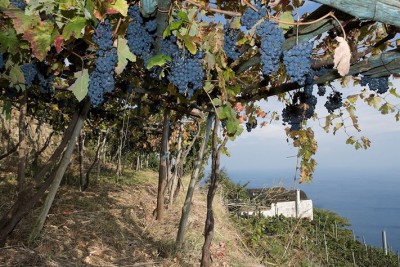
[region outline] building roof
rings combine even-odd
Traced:
[[[294,201],[296,200],[296,190],[288,190],[283,187],[274,187],[270,188],[260,188],[248,189],[248,192],[251,199],[256,199],[256,198],[267,204],[279,202]],[[300,191],[300,199],[303,200],[308,200],[308,198],[305,192],[301,190]]]

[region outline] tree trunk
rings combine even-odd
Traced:
[[[138,171],[140,170],[140,154],[138,154],[137,157],[136,162],[136,166],[135,170]]]
[[[80,181],[80,190],[83,191],[83,188],[86,187],[87,181],[86,182],[86,177],[84,174],[83,157],[84,159],[84,139],[83,134],[82,132],[79,136],[78,141],[78,150],[79,154],[78,159],[79,163]],[[100,136],[99,137],[100,139]]]
[[[164,194],[166,183],[168,172],[167,160],[168,156],[168,142],[169,138],[170,118],[170,109],[166,108],[164,113],[163,130],[161,143],[160,156],[159,172],[158,191],[157,197],[156,220],[162,220],[164,215]]]
[[[199,136],[201,131],[201,127],[199,123],[197,121],[197,127],[198,129],[189,146],[184,151],[181,156],[181,158],[177,167],[178,170],[177,175],[178,177],[177,182],[177,186],[174,194],[174,198],[176,198],[183,184],[182,183],[182,178],[184,174],[183,172],[184,166],[185,161],[186,163],[186,159],[194,144]]]
[[[180,220],[178,232],[177,234],[176,245],[179,249],[182,247],[186,230],[187,223],[189,216],[191,208],[193,195],[199,177],[200,171],[204,161],[204,156],[207,146],[212,126],[213,119],[215,114],[209,113],[207,119],[204,137],[203,138],[200,149],[198,153],[193,172],[192,173],[190,182],[188,188],[184,204],[182,208],[182,214]]]
[[[81,139],[81,131],[84,123],[86,119],[86,115],[89,108],[88,106],[85,112],[79,117],[72,135],[70,140],[64,153],[58,165],[53,182],[52,182],[47,196],[40,214],[32,230],[29,240],[30,242],[36,239],[39,235],[42,229],[49,211],[53,202],[65,172],[68,166],[75,147],[77,138]],[[83,140],[78,143],[80,147],[82,143],[82,150],[83,148]]]
[[[207,213],[204,232],[205,239],[202,250],[201,267],[207,267],[211,266],[212,261],[210,248],[213,237],[214,231],[214,223],[213,204],[213,200],[217,189],[220,176],[220,172],[219,165],[220,155],[218,147],[218,136],[219,120],[216,115],[215,119],[212,142],[212,163],[211,176],[209,188],[207,196]]]
[[[25,176],[27,156],[27,148],[26,135],[27,125],[26,121],[27,105],[27,92],[26,89],[20,99],[20,103],[19,126],[19,140],[18,155],[19,153],[18,169],[17,182],[18,192],[24,191],[23,190],[25,186]]]
[[[179,167],[182,154],[182,143],[183,135],[182,137],[183,128],[183,124],[181,123],[179,131],[178,144],[178,154],[175,161],[175,168],[171,178],[171,181],[169,199],[168,208],[171,208],[173,203],[175,192],[177,187],[178,179],[178,169]]]
[[[98,140],[98,144],[97,146],[95,158],[91,165],[89,167],[86,173],[86,182],[82,189],[82,191],[84,191],[88,188],[90,181],[90,175],[95,165],[98,164],[98,169],[100,166],[100,156],[101,150],[105,143],[107,138],[108,130],[107,131],[104,136],[103,140],[102,142],[101,137],[99,134]]]
[[[37,190],[32,186],[25,188],[18,196],[17,200],[9,210],[5,213],[0,221],[0,247],[4,246],[7,238],[20,221],[36,204],[43,196],[55,178],[58,168],[55,168],[50,174],[42,183]],[[76,111],[73,116],[71,122],[66,130],[62,141],[47,163],[42,169],[34,178],[36,181],[40,181],[44,175],[46,175],[49,169],[53,168],[53,161],[58,158],[71,138],[76,126],[79,116],[86,116],[90,105],[91,104],[87,101],[82,109]]]
[[[37,182],[40,182],[40,178],[41,180],[59,160],[72,135],[74,129],[80,114],[78,110],[77,112],[75,112],[68,127],[64,133],[63,139],[48,161],[47,161],[46,165],[43,166],[39,173],[36,174],[33,179]]]

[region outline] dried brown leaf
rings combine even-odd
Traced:
[[[342,37],[336,37],[336,40],[339,42],[339,46],[335,49],[334,54],[334,68],[336,68],[341,76],[345,76],[349,73],[350,67],[351,53],[350,48],[346,40]]]

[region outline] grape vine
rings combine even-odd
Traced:
[[[187,95],[188,97],[192,97],[195,91],[203,87],[203,80],[205,75],[202,66],[202,61],[203,53],[199,51],[194,55],[185,55],[183,51],[182,51],[172,58],[171,68],[170,72],[168,76],[168,80],[176,86],[181,94]]]
[[[115,84],[114,77],[114,68],[118,58],[117,55],[117,51],[115,47],[113,47],[112,34],[112,27],[107,19],[104,23],[99,23],[96,28],[95,34],[93,36],[93,41],[97,44],[100,49],[96,53],[98,57],[95,63],[96,66],[94,71],[90,74],[90,78],[88,92],[92,106],[96,106],[100,105],[104,101],[104,92],[111,92],[113,89]]]
[[[310,73],[311,67],[311,56],[312,52],[313,44],[308,42],[298,44],[289,50],[284,52],[284,56],[283,60],[286,67],[286,74],[290,77],[292,82],[296,82],[300,85],[304,84],[306,78],[306,74]]]
[[[153,48],[154,40],[154,35],[150,33],[155,31],[157,27],[157,23],[150,19],[146,23],[140,12],[140,8],[135,5],[131,5],[129,8],[128,14],[132,20],[130,22],[127,30],[126,35],[128,42],[129,47],[132,53],[142,58],[145,62],[152,56],[151,49]]]
[[[2,56],[4,56],[1,52],[0,54],[0,69],[2,69],[5,65],[4,57]]]
[[[228,23],[227,23],[224,28],[224,50],[228,58],[235,60],[239,58],[240,54],[240,52],[236,45],[236,43],[239,37],[239,34],[240,30],[236,29],[229,28]]]
[[[267,12],[266,8],[259,3],[258,3],[254,5],[258,12],[249,7],[246,8],[245,11],[241,17],[241,25],[245,27],[248,31],[249,30],[261,19],[266,16]]]
[[[280,56],[282,52],[282,46],[285,40],[282,29],[275,23],[268,20],[266,20],[256,27],[256,33],[261,39],[261,45],[259,49],[261,55],[262,73],[265,75],[271,75],[277,72],[279,66]]]
[[[387,92],[389,90],[388,77],[388,76],[381,77],[377,77],[375,78],[367,76],[363,76],[360,82],[361,86],[365,86],[368,85],[370,90],[375,91],[379,94],[383,94]]]
[[[342,108],[342,93],[335,91],[334,91],[327,97],[327,101],[324,106],[325,106],[329,113],[333,113],[335,110],[340,108],[341,106]]]
[[[294,94],[292,103],[288,105],[283,109],[282,114],[283,119],[284,123],[288,123],[291,126],[290,131],[297,131],[301,129],[301,125],[303,121],[309,119],[314,115],[315,109],[317,102],[317,98],[313,94],[313,77],[314,73],[312,72],[306,76],[305,81],[305,85],[302,91],[299,91]]]
[[[34,80],[38,73],[37,67],[36,65],[32,63],[27,63],[29,64],[23,64],[21,67],[21,69],[24,75],[26,87],[29,88],[31,87]]]
[[[26,10],[25,9],[27,5],[27,3],[23,0],[11,0],[10,3],[16,7],[22,10]]]

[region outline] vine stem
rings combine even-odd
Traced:
[[[204,92],[206,93],[209,98],[212,105],[215,111],[216,117],[218,113],[217,114],[217,109],[213,102],[211,97],[207,91],[203,88]]]
[[[189,3],[198,7],[201,9],[202,9],[213,12],[224,14],[234,17],[240,17],[241,15],[241,13],[237,12],[223,10],[215,8],[210,7],[210,6],[197,3],[191,0],[186,0],[185,2]]]
[[[333,10],[325,15],[318,19],[312,21],[306,22],[299,22],[301,21],[294,22],[290,22],[282,21],[272,16],[268,15],[266,16],[268,19],[282,24],[293,25],[299,26],[300,25],[310,25],[318,22],[328,17],[330,17],[334,19],[339,25],[343,33],[343,36],[345,40],[346,38],[346,34],[344,29],[341,23],[334,14]],[[193,0],[186,0],[185,2],[189,3],[198,7],[205,10],[209,11],[228,15],[234,17],[240,17],[243,15],[242,14],[238,12],[228,11],[210,7],[210,6],[194,2]],[[256,8],[245,0],[242,0],[242,4],[243,3],[251,8],[258,13],[258,9]]]
[[[117,33],[122,21],[121,17],[118,21],[117,27],[116,28],[113,34],[114,37]]]

